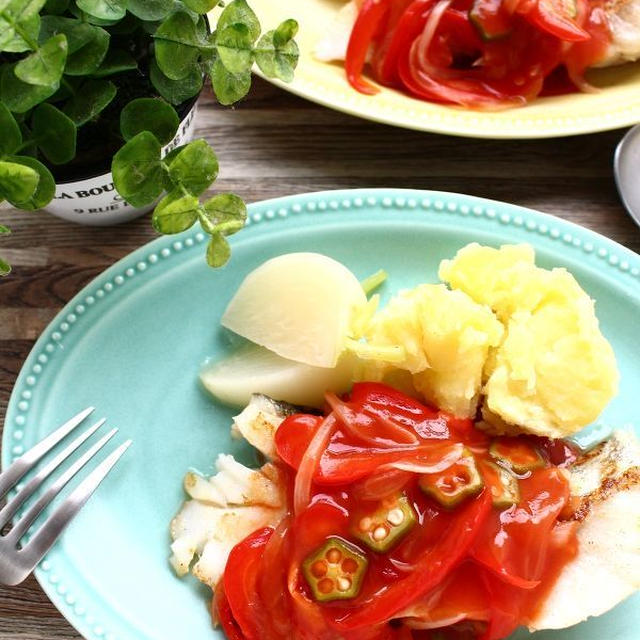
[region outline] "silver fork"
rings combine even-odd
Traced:
[[[21,548],[19,542],[38,516],[63,488],[98,452],[116,433],[118,429],[113,429],[98,441],[56,479],[27,510],[6,535],[0,538],[0,583],[7,585],[17,585],[28,576],[57,539],[64,529],[79,511],[130,445],[132,440],[127,440],[103,460],[70,494],[53,512],[34,535]],[[0,501],[10,491],[29,470],[95,410],[90,406],[76,415],[29,450],[0,474]],[[68,457],[104,424],[105,419],[100,419],[47,464],[17,492],[0,511],[0,531],[7,526],[20,507]]]

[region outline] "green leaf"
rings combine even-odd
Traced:
[[[58,34],[49,39],[34,52],[19,62],[15,68],[15,74],[22,81],[32,85],[49,86],[57,84],[62,76],[67,56],[67,40],[65,34]]]
[[[44,13],[51,15],[62,15],[67,10],[69,6],[70,0],[46,0],[46,3],[44,7]]]
[[[281,23],[274,32],[273,41],[275,48],[282,48],[297,35],[299,28],[298,22],[293,19],[288,19]]]
[[[36,49],[28,40],[36,41],[33,35],[39,12],[46,0],[0,0],[0,50],[17,52]],[[20,31],[26,35],[27,39],[22,35]]]
[[[297,23],[292,20],[282,24],[278,29],[283,29],[278,36],[278,30],[268,32],[261,37],[255,48],[255,60],[261,70],[267,77],[279,79],[289,83],[294,77],[294,71],[297,65],[299,57],[299,49],[294,39],[285,40],[288,34],[295,34],[297,30]],[[290,23],[295,23],[295,29]]]
[[[0,161],[0,198],[5,199],[15,206],[20,202],[24,201],[31,197],[35,192],[37,188],[39,180],[39,174],[34,170],[24,165],[8,161]]]
[[[207,248],[206,256],[207,262],[211,267],[216,268],[223,266],[228,262],[231,254],[231,250],[228,242],[222,234],[218,232],[213,234]]]
[[[229,105],[235,103],[247,94],[251,86],[251,75],[250,71],[238,74],[234,74],[228,71],[218,57],[212,65],[210,76],[213,89],[218,100],[223,105]]]
[[[230,235],[240,230],[245,226],[247,215],[247,209],[243,200],[235,194],[229,193],[221,193],[206,201],[203,206],[204,214],[200,216],[201,223],[204,229],[209,233],[219,232],[225,235]]]
[[[164,161],[169,164],[169,178],[176,185],[182,185],[191,195],[198,196],[206,190],[217,177],[219,168],[217,158],[213,150],[205,140],[200,139],[187,144],[175,158]]]
[[[165,165],[169,166],[181,151],[186,148],[187,144],[183,144],[174,148],[170,151],[163,157],[163,161]],[[167,189],[172,189],[173,183],[169,180],[167,175],[167,179],[165,185]]]
[[[8,275],[11,271],[11,267],[5,260],[0,257],[0,276],[4,276]]]
[[[228,4],[220,15],[217,24],[217,31],[221,31],[230,25],[235,24],[243,24],[248,28],[250,36],[251,42],[255,42],[260,35],[261,29],[259,21],[256,15],[245,0],[234,0]]]
[[[35,158],[21,155],[22,156],[10,156],[6,159],[10,162],[18,164],[37,173],[39,177],[35,191],[24,200],[10,201],[18,208],[24,210],[33,211],[41,208],[47,205],[53,198],[55,194],[55,181],[51,173],[47,167]]]
[[[140,133],[125,144],[115,155],[112,162],[112,172],[115,186],[120,195],[134,206],[141,207],[151,203],[163,192],[163,168],[161,162],[161,146],[155,136],[149,132],[144,131]]]
[[[235,74],[242,73],[250,71],[253,60],[253,50],[252,43],[248,27],[243,24],[232,24],[217,32],[215,43],[220,60],[228,71]]]
[[[109,21],[117,21],[124,17],[126,13],[126,0],[76,0],[76,3],[79,8],[88,14],[99,19]]]
[[[90,120],[95,118],[109,105],[116,95],[117,91],[116,87],[111,81],[100,79],[86,81],[82,86],[65,106],[64,111],[78,127]]]
[[[153,212],[152,223],[155,229],[159,232],[165,234],[173,234],[181,232],[191,227],[197,220],[197,211],[200,203],[196,197],[189,195],[181,195],[179,191],[168,194],[160,201]]]
[[[11,230],[7,227],[1,224],[0,225],[0,234],[10,234],[11,232]]]
[[[32,50],[32,45],[13,29],[5,19],[0,15],[0,51],[13,52],[22,52]],[[20,25],[22,32],[29,41],[34,42],[38,40],[38,36],[40,29],[41,20],[39,15],[36,14],[25,20],[21,21]]]
[[[94,27],[77,19],[58,16],[46,15],[42,17],[42,22],[38,40],[41,44],[50,38],[59,34],[63,34],[66,36],[69,55],[74,53],[95,38]]]
[[[0,102],[0,131],[3,133],[0,136],[0,157],[13,153],[18,149],[22,142],[22,134],[19,126],[14,117],[7,107]]]
[[[167,145],[174,137],[179,127],[179,117],[174,108],[169,104],[161,99],[151,98],[139,98],[130,102],[122,109],[120,117],[120,130],[125,140],[129,140],[142,131],[150,131],[162,145]]]
[[[162,97],[173,105],[177,105],[198,94],[202,88],[203,84],[203,77],[199,68],[195,65],[187,76],[179,80],[173,80],[167,77],[159,68],[155,60],[153,58],[150,63],[150,78],[154,87]]]
[[[31,122],[33,137],[40,150],[50,163],[56,165],[65,164],[74,158],[76,151],[76,144],[77,128],[73,121],[59,109],[45,102],[34,109]]]
[[[192,11],[199,14],[203,14],[207,13],[217,6],[220,0],[183,0],[184,5]]]
[[[204,45],[197,32],[196,25],[189,14],[183,11],[178,11],[165,20],[158,28],[154,36],[155,40],[155,56],[159,68],[167,77],[173,80],[179,80],[185,78],[192,70],[200,54],[200,47]]]
[[[101,65],[109,49],[110,37],[109,33],[100,27],[86,24],[84,26],[89,29],[90,39],[84,44],[75,50],[70,47],[70,52],[65,69],[66,74],[74,76],[82,76],[94,73]]]
[[[122,49],[109,49],[99,68],[91,75],[98,78],[105,77],[136,69],[138,68],[138,64],[134,57],[127,51]]]
[[[38,104],[44,101],[55,93],[58,88],[57,84],[49,86],[41,86],[24,83],[14,73],[15,65],[5,65],[2,71],[2,76],[0,80],[0,94],[5,105],[14,113],[24,113]]]
[[[165,19],[174,7],[173,0],[128,0],[127,5],[128,11],[142,20],[149,21],[156,21]]]

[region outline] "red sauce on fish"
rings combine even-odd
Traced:
[[[276,431],[276,446],[288,488],[288,513],[276,528],[267,527],[253,533],[232,550],[212,607],[228,637],[234,640],[320,640],[501,639],[534,618],[560,573],[577,552],[576,522],[561,520],[569,499],[569,485],[560,467],[575,455],[569,446],[535,438],[493,438],[476,429],[471,421],[459,419],[425,405],[380,383],[359,383],[344,400],[329,394],[326,416],[299,414],[288,417]]]

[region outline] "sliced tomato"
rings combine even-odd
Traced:
[[[270,526],[258,530],[247,537],[233,548],[228,557],[223,578],[223,586],[227,601],[235,623],[246,640],[260,640],[265,637],[264,630],[267,626],[268,613],[262,608],[257,600],[257,581],[263,552],[274,531]]]
[[[588,41],[591,37],[587,31],[577,24],[575,19],[577,15],[576,0],[537,0],[523,14],[526,20],[543,31],[547,32],[560,39],[569,42],[577,42]]]
[[[349,400],[360,407],[366,413],[388,419],[410,428],[420,437],[424,439],[446,439],[450,436],[447,424],[449,416],[418,401],[401,392],[381,383],[364,382],[366,383],[355,383],[349,396]]]
[[[274,439],[277,452],[279,457],[290,466],[295,469],[298,468],[306,450],[317,430],[324,420],[323,416],[312,415],[308,414],[296,414],[285,418],[276,431]]]
[[[226,596],[222,582],[215,587],[215,590],[211,605],[211,612],[214,623],[219,622],[225,634],[227,640],[247,640],[234,618]]]
[[[362,93],[371,95],[377,93],[377,89],[362,78],[362,73],[365,63],[367,54],[375,36],[379,30],[389,10],[389,0],[365,0],[360,9],[355,23],[352,30],[346,52],[345,65],[348,80],[352,87]]]
[[[399,613],[398,618],[404,619],[405,623],[413,629],[433,629],[447,627],[463,620],[486,621],[490,619],[490,608],[487,594],[477,576],[477,567],[471,562],[465,561],[451,573],[445,581],[418,601]]]
[[[504,0],[474,0],[473,4],[469,12],[469,20],[477,29],[481,37],[486,40],[490,40],[507,36],[513,31],[513,19],[504,6]]]
[[[339,620],[332,621],[336,628],[343,632],[383,623],[389,620],[414,600],[421,597],[442,582],[446,577],[461,561],[474,541],[491,508],[491,498],[489,492],[484,491],[481,495],[458,510],[448,529],[429,550],[417,557],[411,571],[401,578],[393,581],[386,590],[382,590],[369,602],[344,612]]]
[[[436,0],[414,0],[409,5],[399,19],[391,35],[386,38],[387,42],[384,48],[380,48],[374,58],[373,63],[377,78],[382,84],[391,85],[400,82],[398,71],[398,63],[400,55],[405,51],[408,43],[412,42],[421,32],[424,25],[424,13],[435,4]]]
[[[483,528],[470,552],[471,556],[509,584],[524,589],[535,588],[539,583],[546,564],[550,535],[560,513],[568,500],[569,490],[567,480],[556,468],[535,470],[530,477],[519,481],[521,496],[519,503],[503,511],[494,510]]]
[[[323,485],[333,485],[354,482],[379,471],[381,467],[401,463],[420,465],[437,465],[458,452],[459,446],[448,441],[436,440],[432,442],[423,441],[416,445],[398,444],[392,446],[372,447],[369,443],[360,441],[338,428],[333,434],[327,447],[321,457],[313,478],[316,483]],[[275,439],[276,449],[280,458],[296,470],[299,466],[309,445],[324,419],[304,414],[287,417],[276,431]]]
[[[612,38],[607,17],[603,6],[598,5],[578,0],[578,19],[580,23],[591,36],[590,40],[575,42],[566,52],[563,60],[572,83],[578,88],[585,91],[592,90],[584,79],[584,72],[603,58],[606,53]]]

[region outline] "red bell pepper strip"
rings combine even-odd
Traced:
[[[368,95],[372,95],[378,92],[376,88],[361,77],[369,48],[389,9],[389,0],[366,0],[361,8],[351,33],[346,53],[345,66],[348,81],[355,90]]]

